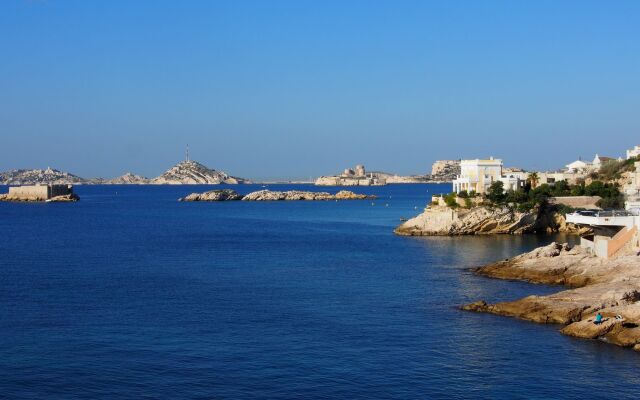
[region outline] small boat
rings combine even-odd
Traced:
[[[401,217],[400,220],[400,222],[406,222],[407,220],[407,218]]]

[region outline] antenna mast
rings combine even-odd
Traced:
[[[187,143],[186,150],[186,160],[188,163],[189,159],[189,146]]]

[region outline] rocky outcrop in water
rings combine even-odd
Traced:
[[[563,244],[554,243],[519,256],[475,269],[475,273],[494,278],[524,280],[529,282],[549,284],[560,284],[573,288],[546,296],[529,296],[522,299],[492,304],[482,300],[463,306],[464,310],[497,314],[542,323],[554,323],[566,325],[560,330],[562,334],[589,339],[601,339],[610,343],[640,350],[640,264],[640,257],[636,255],[636,251],[629,251],[614,259],[605,260],[591,255],[579,246],[573,247]],[[595,313],[599,313],[605,318],[602,324],[594,324]]]
[[[46,200],[41,198],[37,198],[33,197],[34,198],[24,197],[14,197],[7,194],[0,194],[0,201],[13,202],[75,202],[80,200],[79,196],[75,194],[71,194],[56,196]]]
[[[215,190],[202,193],[193,193],[183,198],[178,201],[232,201],[236,200],[251,201],[297,201],[301,200],[312,201],[345,200],[353,200],[374,199],[377,197],[371,195],[357,194],[350,191],[341,191],[335,194],[331,194],[327,192],[295,191],[278,191],[264,190],[253,192],[243,196],[232,190],[228,189],[222,190]]]
[[[304,200],[312,201],[333,200],[359,200],[376,198],[373,196],[354,193],[350,191],[341,191],[335,194],[331,194],[327,192],[295,191],[277,191],[263,190],[251,193],[250,193],[243,197],[242,201],[278,201],[283,200],[287,201]]]
[[[222,190],[215,190],[209,191],[202,193],[192,193],[185,197],[179,199],[179,201],[185,201],[189,202],[196,201],[228,201],[241,200],[243,196],[239,194],[233,190],[229,189],[224,189]]]
[[[188,160],[181,162],[174,166],[158,177],[151,180],[151,184],[218,184],[225,183],[230,184],[249,183],[247,180],[231,176],[222,171],[211,169],[197,162]]]
[[[0,184],[5,185],[23,185],[46,184],[75,184],[86,183],[87,180],[78,176],[65,172],[50,168],[44,169],[24,169],[12,170],[4,172],[0,172]]]
[[[430,206],[421,214],[406,221],[396,228],[395,233],[400,235],[411,236],[452,235],[492,234],[501,233],[517,234],[535,231],[537,218],[537,212],[530,212],[526,213],[513,211],[506,207],[498,208],[492,208],[480,206],[469,209],[454,209],[444,206]]]

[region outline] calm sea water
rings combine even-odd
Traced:
[[[480,299],[495,301],[553,292],[560,288],[487,279],[470,274],[465,269],[511,256],[554,240],[549,236],[417,238],[394,237],[392,230],[401,218],[418,213],[431,193],[450,191],[450,185],[396,185],[357,190],[382,197],[374,202],[274,202],[178,203],[177,197],[211,187],[77,186],[81,201],[75,204],[0,204],[3,237],[0,243],[0,397],[29,399],[238,398],[627,398],[640,393],[639,354],[602,343],[560,336],[556,328],[490,315],[461,312],[455,306]],[[256,190],[258,186],[238,186],[241,192]],[[318,190],[311,186],[295,185],[299,188]],[[293,186],[271,185],[278,190]]]

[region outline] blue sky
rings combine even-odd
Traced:
[[[154,177],[183,158],[185,144],[190,144],[192,158],[235,175],[257,179],[298,178],[333,173],[360,162],[369,168],[402,173],[426,173],[435,159],[502,157],[506,164],[541,170],[559,167],[579,157],[590,158],[596,153],[617,156],[640,140],[640,1],[303,1],[75,1],[0,1],[0,170],[51,166],[85,176],[114,176],[130,171]]]

